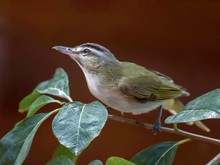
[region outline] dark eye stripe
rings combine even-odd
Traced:
[[[106,50],[106,49],[101,47],[97,45],[89,44],[84,44],[83,46],[94,49],[101,52],[105,52]]]

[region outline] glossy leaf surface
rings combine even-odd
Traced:
[[[122,158],[116,157],[111,157],[107,160],[106,165],[135,165],[135,164],[129,161]]]
[[[54,158],[45,165],[74,165],[74,164],[71,160],[64,156],[59,156]]]
[[[36,91],[34,91],[28,95],[21,100],[19,104],[19,112],[24,113],[22,112],[28,111],[28,110],[32,103],[32,102],[41,94]]]
[[[103,165],[103,163],[99,160],[95,160],[91,162],[87,165]]]
[[[55,135],[61,144],[70,149],[75,155],[79,155],[89,144],[93,139],[99,135],[101,131],[104,126],[107,119],[107,111],[104,105],[96,101],[89,104],[84,104],[80,102],[76,102],[66,103],[61,109],[54,119],[52,124],[52,128]]]
[[[189,122],[207,119],[218,118],[220,118],[220,89],[216,89],[201,96],[191,101],[187,104],[186,105],[181,112],[174,116],[172,116],[168,117],[165,121],[165,123],[174,123]]]
[[[56,150],[53,155],[53,158],[61,156],[64,156],[71,160],[73,163],[77,158],[78,157],[74,155],[71,151],[71,150],[62,145],[59,145],[59,146]]]
[[[55,112],[53,111],[49,113],[43,113],[35,115],[23,121],[23,122],[13,129],[3,137],[0,141],[0,154],[1,156],[0,160],[0,164],[14,165],[18,165],[22,164],[28,154],[35,134],[39,127],[42,123],[44,121]]]
[[[142,151],[136,155],[131,159],[131,163],[132,162],[139,165],[171,165],[174,159],[178,145],[178,142],[163,142],[150,147]]]
[[[69,82],[68,77],[66,73],[62,68],[58,68],[55,72],[55,73],[52,79],[45,81],[39,84],[35,89],[35,90],[41,94],[48,94],[64,98],[68,100],[70,99],[69,93]]]
[[[29,117],[36,113],[39,109],[46,105],[50,103],[59,103],[59,101],[54,99],[51,97],[44,95],[40,96],[31,104],[31,105],[28,112],[27,117]]]

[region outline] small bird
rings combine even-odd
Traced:
[[[160,119],[162,112],[162,107],[168,100],[177,98],[181,96],[189,96],[189,93],[180,86],[175,84],[171,78],[163,74],[153,70],[147,69],[146,68],[131,62],[122,62],[116,59],[116,57],[106,48],[98,44],[92,43],[85,43],[78,46],[72,48],[63,46],[56,46],[52,48],[62,53],[66,54],[70,57],[79,65],[83,72],[87,82],[88,87],[92,95],[109,107],[119,111],[123,113],[131,113],[135,115],[145,113],[160,107],[161,111],[158,119],[155,123],[153,130],[157,132],[160,131]]]

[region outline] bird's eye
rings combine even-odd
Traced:
[[[90,50],[86,48],[83,50],[83,53],[88,53],[86,54],[90,53]]]

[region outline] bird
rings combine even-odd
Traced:
[[[168,101],[183,96],[189,96],[189,92],[179,85],[175,84],[173,80],[169,77],[157,71],[155,71],[131,62],[127,62],[119,61],[111,51],[103,46],[98,44],[92,43],[84,43],[74,47],[60,46],[54,46],[53,49],[67,55],[77,63],[83,72],[90,92],[96,98],[106,105],[106,106],[119,111],[122,113],[131,113],[134,115],[136,115],[149,112],[155,109],[160,108],[159,116],[154,125],[153,130],[155,132],[160,132],[161,123],[160,119],[162,114],[163,105]]]

